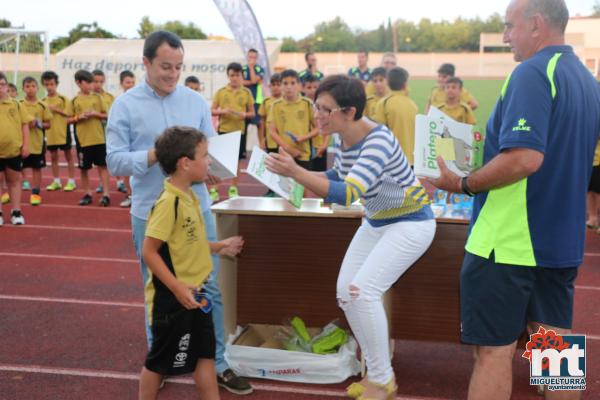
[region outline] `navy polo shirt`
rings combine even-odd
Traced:
[[[493,250],[497,263],[506,264],[560,268],[580,266],[583,257],[585,236],[586,194],[591,174],[594,151],[600,131],[600,88],[591,74],[579,60],[570,46],[548,46],[520,64],[505,81],[501,95],[488,121],[484,153],[484,163],[488,162],[502,151],[511,148],[528,148],[544,153],[544,160],[538,171],[516,183],[476,195],[470,233],[466,248],[471,253],[488,259]]]

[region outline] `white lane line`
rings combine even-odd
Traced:
[[[19,257],[46,258],[44,259],[63,259],[67,260],[90,261],[111,262],[115,262],[132,263],[137,264],[140,262],[136,259],[109,258],[97,257],[69,256],[58,255],[48,254],[36,254],[20,253],[0,252],[0,256]]]
[[[585,254],[584,252],[584,256],[593,257],[600,257],[600,253],[594,253],[586,252]]]
[[[84,227],[61,226],[41,225],[33,225],[28,224],[19,226],[7,225],[6,227],[20,230],[30,228],[44,229],[53,230],[73,230],[77,231],[98,232],[126,233],[131,233],[131,229],[104,228]]]
[[[132,373],[113,371],[65,368],[56,368],[33,365],[24,365],[0,364],[0,371],[41,374],[60,375],[83,377],[116,379],[138,381],[139,379],[139,373]],[[345,392],[341,390],[316,389],[286,384],[279,385],[259,383],[253,380],[252,385],[256,391],[260,391],[286,393],[293,393],[318,396],[341,397],[345,397]],[[435,397],[409,397],[397,396],[395,400],[450,400],[448,399]],[[193,385],[194,383],[191,378],[170,378],[166,382]]]
[[[21,205],[25,208],[34,208],[32,207],[41,208],[56,208],[77,209],[83,211],[87,210],[92,211],[114,211],[125,212],[129,213],[130,209],[129,208],[115,207],[117,206],[111,207],[106,207],[94,206],[88,207],[76,205],[52,204],[44,204],[41,206],[32,206],[28,203],[21,202]]]
[[[7,300],[25,301],[48,302],[64,303],[73,304],[95,305],[106,306],[129,307],[134,307],[143,308],[145,304],[138,302],[121,302],[103,301],[83,300],[68,298],[57,298],[30,296],[4,295],[0,294],[0,299]]]
[[[575,289],[582,290],[593,290],[600,291],[600,287],[593,286],[589,286],[575,285]]]

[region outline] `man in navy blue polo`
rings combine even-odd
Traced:
[[[510,45],[516,61],[521,62],[506,80],[496,105],[488,121],[483,167],[463,179],[449,171],[441,159],[437,162],[442,173],[440,178],[432,181],[438,188],[475,195],[474,210],[461,273],[461,337],[463,342],[475,345],[475,364],[469,388],[469,399],[510,399],[512,387],[512,361],[518,339],[528,325],[535,333],[540,325],[559,334],[568,334],[572,326],[574,286],[578,266],[582,263],[585,239],[586,193],[592,169],[594,151],[600,131],[600,90],[593,77],[563,40],[569,16],[564,0],[512,0],[506,11],[504,41]],[[545,398],[578,399],[581,392],[548,392]]]
[[[356,78],[362,81],[366,85],[371,80],[371,76],[372,70],[368,66],[368,51],[364,50],[360,50],[357,55],[358,66],[350,68],[348,72],[349,76]]]

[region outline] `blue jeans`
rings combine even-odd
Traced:
[[[208,280],[205,285],[206,289],[213,301],[213,305],[212,314],[215,333],[216,345],[215,365],[217,373],[221,373],[230,367],[224,359],[225,347],[225,335],[223,321],[223,309],[222,298],[218,282],[219,264],[219,255],[212,255],[213,270]],[[141,252],[143,243],[146,226],[146,221],[131,215],[132,233],[135,250],[140,263],[141,273],[144,286],[148,279],[148,269],[141,256]],[[208,241],[213,242],[217,241],[216,228],[216,222],[210,210],[203,213],[203,217]],[[145,304],[145,325],[148,348],[150,348],[152,343],[152,334],[148,319],[148,315],[147,304]]]

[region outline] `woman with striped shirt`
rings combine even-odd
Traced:
[[[297,165],[291,156],[280,149],[280,153],[271,153],[266,162],[270,170],[281,175],[291,177],[318,195],[324,197],[325,201],[348,205],[360,199],[365,209],[365,217],[349,246],[341,267],[337,284],[337,299],[364,354],[368,370],[368,378],[350,388],[348,395],[362,399],[394,399],[397,388],[390,360],[388,324],[382,300],[384,294],[391,286],[429,247],[435,234],[435,222],[426,191],[414,175],[400,146],[389,128],[362,117],[366,99],[363,85],[358,80],[342,75],[335,75],[325,79],[316,92],[315,117],[321,134],[327,136],[335,132],[340,136],[335,142],[335,158],[333,168],[321,173],[308,171]]]

